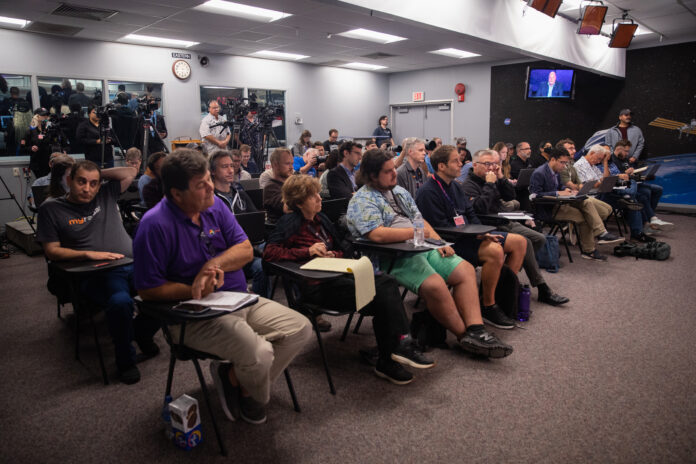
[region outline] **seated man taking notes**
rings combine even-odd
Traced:
[[[161,167],[165,198],[143,216],[134,241],[135,285],[142,300],[181,300],[204,297],[217,290],[246,292],[246,280],[241,268],[253,259],[252,246],[231,212],[221,199],[216,197],[205,157],[195,150],[179,149],[168,156]],[[258,424],[266,421],[265,405],[269,402],[271,385],[298,353],[311,335],[310,323],[303,315],[277,303],[259,296],[257,303],[237,311],[214,319],[187,324],[185,344],[194,349],[216,355],[226,362],[211,362],[210,369],[225,413],[230,420],[240,417],[249,423]],[[173,337],[179,337],[178,327],[171,327]]]

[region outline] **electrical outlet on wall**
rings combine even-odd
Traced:
[[[14,167],[13,170],[13,176],[15,177],[19,177],[20,175],[20,168],[18,167]]]

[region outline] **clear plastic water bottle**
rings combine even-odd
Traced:
[[[168,406],[172,399],[171,395],[167,395],[165,398],[162,410],[161,417],[164,422],[165,426],[165,435],[168,440],[172,440],[174,436],[171,423],[171,417]]]
[[[419,211],[414,217],[413,222],[414,227],[414,231],[413,244],[416,246],[420,246],[424,245],[424,221],[422,216]]]
[[[518,321],[528,321],[530,316],[530,307],[531,291],[529,285],[524,285],[520,288],[518,309],[517,318]]]

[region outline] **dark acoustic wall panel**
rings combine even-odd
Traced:
[[[647,125],[655,118],[660,117],[688,123],[696,116],[696,42],[683,44],[627,51],[626,79],[609,78],[583,71],[577,71],[575,101],[541,100],[524,100],[527,67],[563,67],[552,63],[543,61],[491,67],[491,81],[490,146],[499,141],[516,143],[523,140],[530,142],[534,150],[543,139],[555,143],[566,136],[573,139],[580,148],[596,130],[609,128],[618,122],[618,112],[623,108],[630,108],[634,113],[634,123],[642,129],[646,140],[644,153],[654,156],[696,152],[696,137],[683,135],[679,140],[678,132]],[[510,125],[505,124],[506,117],[510,119]]]

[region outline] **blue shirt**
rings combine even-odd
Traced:
[[[246,235],[227,206],[216,196],[213,206],[200,213],[201,226],[195,225],[178,206],[165,197],[142,217],[133,244],[134,266],[134,280],[136,289],[141,290],[159,287],[167,282],[176,282],[191,285],[196,276],[206,262],[235,245],[248,240]],[[240,270],[225,272],[224,284],[217,290],[247,292],[247,286],[243,271]]]
[[[305,161],[303,160],[302,156],[295,156],[294,158],[293,167],[294,171],[299,172],[300,172],[300,169],[306,165]],[[316,177],[317,173],[316,169],[313,167],[306,172],[307,175],[313,176],[311,177]]]
[[[390,227],[397,215],[383,194],[372,187],[364,185],[351,198],[346,215],[348,228],[354,237],[361,237],[380,226]],[[397,185],[392,191],[395,200],[411,221],[418,212],[418,209],[415,202],[407,190]]]
[[[357,190],[357,185],[355,179],[355,171],[347,169],[343,164],[339,164],[345,171],[348,177],[351,182],[354,192],[355,191]]]
[[[389,142],[392,137],[392,131],[388,128],[383,129],[380,125],[373,131],[373,135],[378,146],[381,146],[382,143]]]
[[[463,183],[466,179],[473,166],[473,162],[466,162],[462,167],[460,172],[460,176],[454,180],[460,183]]]

